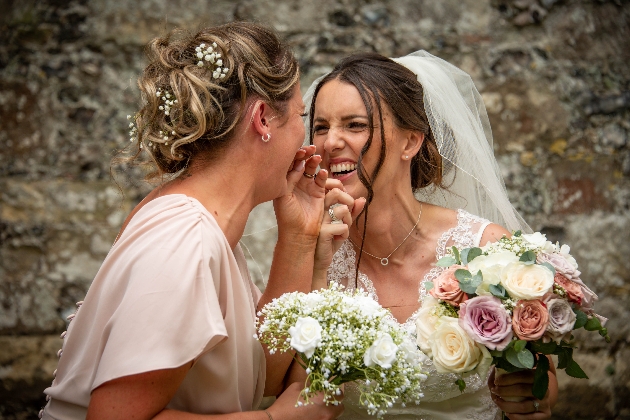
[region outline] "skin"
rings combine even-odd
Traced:
[[[419,307],[418,273],[425,273],[434,265],[436,243],[443,232],[456,224],[456,211],[416,201],[411,186],[411,159],[420,149],[425,136],[421,133],[400,129],[395,123],[389,107],[384,105],[383,118],[386,146],[386,157],[379,175],[373,184],[374,198],[370,205],[364,250],[380,257],[387,256],[412,229],[421,210],[420,222],[406,241],[389,258],[389,266],[383,267],[378,259],[364,255],[361,260],[361,271],[371,279],[379,297],[379,303],[390,310],[398,322],[404,322]],[[322,87],[316,99],[313,142],[322,158],[321,167],[330,171],[335,164],[357,162],[369,135],[367,111],[357,89],[352,85],[333,79]],[[557,399],[557,380],[552,362],[547,396],[540,403],[539,412],[534,413],[531,386],[534,371],[519,372],[495,378],[494,372],[488,381],[494,402],[514,420],[538,420],[548,418]],[[338,201],[349,206],[351,202],[365,196],[367,191],[355,172],[340,176],[332,172],[326,188],[335,195],[324,201],[326,206]],[[342,243],[341,239],[328,237],[319,239],[313,275],[313,288],[326,287],[326,271],[321,267],[328,267],[334,253]],[[380,129],[375,127],[372,147],[362,158],[368,174],[372,173],[378,161],[381,141]],[[499,225],[491,224],[484,231],[480,243],[493,242],[511,233]],[[349,237],[356,245],[361,243],[363,232],[362,216],[349,228]],[[298,369],[291,369],[290,380],[305,379],[305,374]],[[520,396],[527,399],[519,403],[507,402],[501,397]],[[373,119],[378,124],[378,114]],[[322,226],[322,236],[326,232]],[[324,225],[331,222],[324,220]]]
[[[327,172],[322,170],[314,179],[303,177],[303,172],[313,174],[322,158],[314,155],[315,147],[300,148],[304,135],[302,119],[304,108],[298,84],[290,101],[286,115],[281,116],[263,101],[253,101],[241,126],[235,131],[243,134],[234,139],[224,155],[210,164],[192,162],[188,176],[177,179],[154,190],[133,211],[123,226],[123,230],[132,216],[146,203],[157,197],[170,194],[183,194],[197,198],[214,216],[233,249],[242,235],[250,211],[260,203],[273,199],[279,226],[279,233],[268,285],[259,303],[259,307],[283,293],[297,290],[307,292],[311,286],[310,278],[299,282],[299,275],[303,270],[312,271],[315,246],[322,218]],[[192,365],[192,361],[174,369],[165,369],[123,377],[104,383],[92,392],[87,418],[91,420],[110,419],[235,419],[268,420],[267,413],[260,411],[215,415],[203,415],[179,412],[165,408],[176,392]],[[297,384],[289,386],[267,411],[277,420],[298,418],[333,419],[342,413],[343,406],[326,406],[319,401],[305,407],[295,407],[301,387]],[[276,395],[281,392],[285,373],[292,359],[290,354],[272,356],[265,350],[267,371],[265,395]],[[269,142],[260,141],[268,132],[272,136]]]

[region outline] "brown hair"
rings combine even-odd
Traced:
[[[148,175],[149,179],[178,172],[185,168],[191,160],[202,154],[207,158],[214,158],[231,142],[236,127],[241,120],[247,101],[251,98],[262,99],[281,115],[285,114],[287,104],[299,79],[298,63],[290,49],[272,30],[252,22],[234,22],[203,29],[194,34],[181,30],[175,30],[165,37],[156,38],[148,44],[149,63],[138,80],[143,106],[134,117],[137,129],[136,154],[132,159],[137,158],[142,148],[146,148],[158,170]],[[213,78],[213,67],[198,66],[197,49],[202,43],[206,48],[215,44],[214,50],[221,53],[222,64],[227,70],[224,78]],[[166,99],[173,101],[167,114],[163,109]]]
[[[363,240],[366,232],[369,205],[373,199],[374,193],[372,187],[386,157],[385,134],[383,120],[383,103],[392,113],[396,126],[402,129],[415,131],[425,134],[421,149],[411,160],[411,185],[414,192],[431,185],[444,188],[442,173],[442,160],[430,127],[424,107],[423,88],[412,71],[388,58],[375,53],[357,53],[342,59],[329,74],[324,77],[315,88],[309,114],[314,115],[316,98],[322,86],[332,80],[338,80],[355,86],[359,93],[367,110],[369,129],[369,137],[362,149],[357,164],[357,175],[367,190],[366,205],[363,211],[364,215]],[[362,159],[371,147],[375,128],[374,120],[375,114],[378,118],[381,137],[380,155],[373,173],[368,174],[362,164]],[[310,118],[310,138],[312,144],[313,134],[313,119]],[[357,267],[357,271],[360,262],[363,246],[362,242]]]

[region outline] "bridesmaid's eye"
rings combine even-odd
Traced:
[[[328,130],[328,127],[324,125],[315,125],[313,128],[313,132],[318,135],[326,134]]]

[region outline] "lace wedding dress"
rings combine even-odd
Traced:
[[[489,420],[500,419],[500,411],[491,399],[485,378],[474,375],[465,378],[466,388],[462,394],[455,383],[457,376],[453,374],[438,374],[430,361],[427,367],[429,378],[423,388],[424,395],[419,405],[410,404],[405,407],[399,404],[389,409],[384,419],[406,420],[411,419],[433,420],[458,419]],[[457,213],[457,224],[442,234],[438,241],[436,249],[436,261],[445,255],[452,245],[461,248],[479,246],[484,229],[491,223],[487,220],[473,215],[461,209]],[[356,253],[349,241],[345,241],[334,257],[327,276],[329,282],[336,282],[350,289],[358,287],[367,291],[374,299],[379,300],[372,282],[365,274],[360,272],[355,279]],[[344,412],[341,419],[372,419],[359,403],[359,394],[356,385],[350,383],[345,385]],[[434,280],[444,268],[434,267],[422,276],[419,276],[419,290],[421,299],[427,293],[424,287],[424,282]],[[403,325],[416,342],[415,321],[419,310],[416,310]]]

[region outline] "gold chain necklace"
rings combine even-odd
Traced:
[[[368,252],[364,250],[362,252],[372,257],[380,260],[381,265],[386,266],[389,264],[389,259],[398,248],[403,245],[403,244],[409,237],[418,225],[422,212],[422,202],[420,210],[417,220],[415,224],[411,230],[403,240],[390,254],[385,257],[379,257]],[[356,244],[348,237],[348,239],[356,248],[360,250],[360,247]]]

